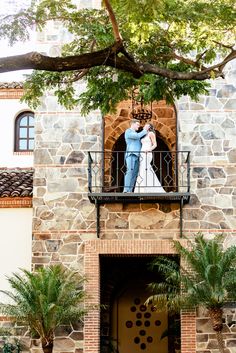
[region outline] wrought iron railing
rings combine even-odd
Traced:
[[[148,194],[177,193],[190,193],[190,151],[152,151],[148,158],[146,152],[139,152],[139,161],[142,162],[142,170],[136,181],[135,188],[133,189],[134,193]],[[89,193],[122,193],[124,190],[126,168],[124,151],[93,151],[88,153],[88,188]],[[157,178],[162,186],[160,187],[157,182]],[[151,158],[152,160],[151,164],[149,163]]]

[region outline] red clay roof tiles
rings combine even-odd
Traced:
[[[33,191],[33,173],[34,173],[33,169],[27,170],[10,170],[4,169],[6,170],[0,170],[0,196],[1,198],[6,197],[32,197]]]
[[[14,82],[0,82],[0,89],[22,89],[23,87],[23,82],[18,82],[12,81]]]

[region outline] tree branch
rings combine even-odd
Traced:
[[[98,66],[108,66],[132,73],[136,77],[140,77],[142,74],[139,69],[138,65],[130,61],[124,57],[120,58],[116,55],[123,49],[122,43],[116,43],[111,46],[99,51],[73,56],[61,57],[49,57],[36,52],[2,58],[0,58],[0,73],[21,70],[33,69],[38,70],[42,70],[54,72],[81,70],[87,69]]]
[[[175,80],[203,80],[211,78],[213,71],[215,77],[222,76],[222,71],[227,63],[236,58],[236,50],[234,50],[219,63],[206,68],[206,67],[198,71],[186,72],[180,72],[160,67],[156,65],[145,63],[137,63],[124,56],[118,56],[119,53],[123,52],[123,42],[117,42],[112,45],[102,50],[97,51],[74,56],[60,57],[48,57],[36,52],[33,52],[22,55],[0,58],[0,73],[19,70],[32,69],[59,72],[77,70],[75,71],[86,70],[93,67],[102,66],[108,66],[131,73],[136,78],[140,78],[145,72]],[[84,73],[81,77],[87,72]]]
[[[104,0],[104,3],[109,15],[110,20],[112,25],[113,30],[114,38],[116,42],[122,42],[122,37],[119,31],[119,29],[117,21],[113,10],[109,0]]]

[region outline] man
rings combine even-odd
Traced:
[[[125,131],[126,151],[125,158],[126,166],[127,170],[125,176],[124,188],[124,192],[132,192],[138,175],[139,167],[139,158],[141,147],[141,143],[140,139],[147,134],[149,128],[149,124],[145,124],[144,128],[141,132],[137,132],[140,126],[140,122],[135,119],[131,120],[131,124],[130,128]]]

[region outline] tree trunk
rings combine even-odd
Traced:
[[[42,340],[42,349],[44,353],[52,353],[53,351],[53,341]]]
[[[216,336],[217,340],[220,353],[224,353],[224,342],[223,338],[222,331],[218,331],[217,333],[216,331]]]
[[[223,325],[223,310],[220,308],[216,308],[212,309],[209,309],[209,314],[211,321],[213,329],[216,333],[216,336],[220,353],[224,353],[224,342],[222,333]]]

